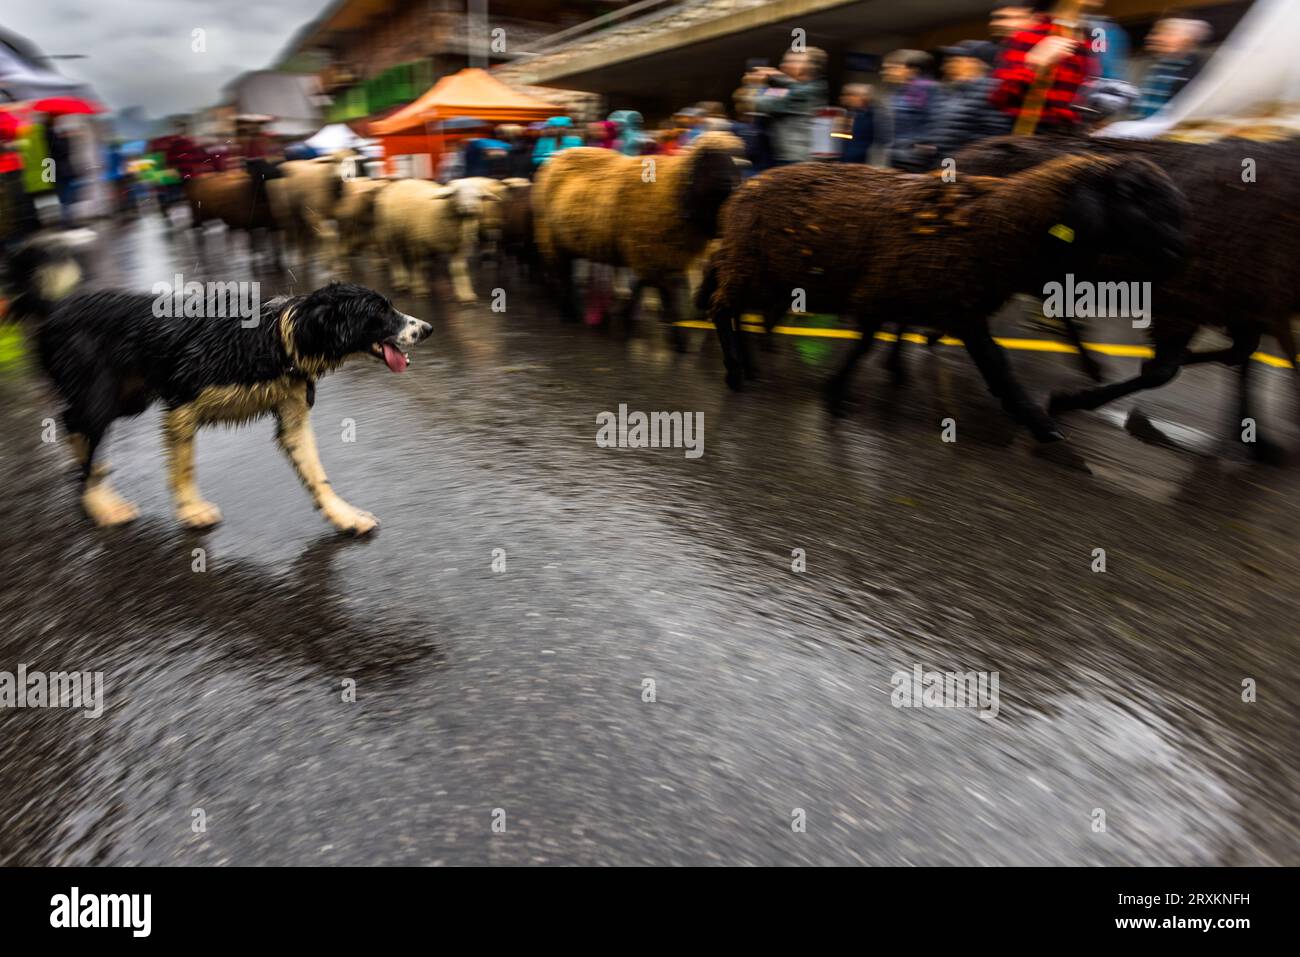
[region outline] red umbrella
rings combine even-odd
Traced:
[[[103,107],[93,102],[74,97],[53,97],[35,101],[30,107],[31,111],[55,115],[82,114],[95,114],[103,112]]]

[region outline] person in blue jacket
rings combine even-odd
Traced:
[[[840,156],[840,162],[867,163],[875,138],[875,119],[871,86],[860,83],[853,83],[844,85],[841,92],[840,104],[848,113],[850,139],[845,143]]]
[[[583,145],[582,138],[574,133],[572,120],[566,116],[558,116],[548,119],[535,146],[532,159],[535,170],[543,165],[557,152],[564,149]]]
[[[638,156],[645,152],[648,137],[643,128],[643,119],[641,114],[634,110],[617,110],[609,114],[608,120],[617,126],[614,148],[625,155]]]

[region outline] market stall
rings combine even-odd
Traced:
[[[410,156],[429,157],[413,166],[430,176],[449,144],[455,143],[472,132],[448,126],[448,121],[459,119],[475,119],[487,126],[508,123],[542,122],[556,112],[553,105],[514,90],[483,69],[469,68],[444,77],[419,98],[386,118],[372,123],[369,132],[381,139],[391,172],[397,157]]]

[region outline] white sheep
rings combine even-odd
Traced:
[[[467,259],[477,243],[479,224],[485,204],[498,202],[495,195],[474,180],[459,180],[443,186],[424,180],[407,179],[395,181],[380,191],[375,201],[375,240],[387,262],[393,284],[399,290],[409,288],[417,295],[424,295],[428,288],[424,275],[434,259],[446,257],[456,297],[459,302],[470,303],[476,300],[469,274]]]
[[[341,194],[345,177],[357,162],[355,155],[343,151],[330,155],[307,160],[287,161],[278,167],[279,177],[267,180],[267,191],[271,209],[277,223],[284,231],[287,246],[298,262],[307,265],[313,253],[331,245],[334,238],[334,221],[335,208]]]
[[[335,271],[341,275],[345,272],[350,261],[373,249],[375,240],[375,203],[380,191],[388,186],[392,180],[361,177],[344,180],[341,195],[334,209],[336,241],[333,249]]]

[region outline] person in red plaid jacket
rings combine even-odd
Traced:
[[[1016,119],[1020,119],[1026,100],[1040,73],[1046,71],[1050,78],[1037,128],[1046,131],[1070,128],[1081,122],[1075,103],[1081,84],[1099,72],[1097,59],[1079,26],[1067,35],[1057,35],[1050,11],[1056,4],[1051,0],[1040,0],[1034,7],[1034,15],[1029,25],[1007,38],[993,75],[997,82],[990,95],[991,103]],[[1099,2],[1083,3],[1083,8],[1095,10],[1103,5]]]

